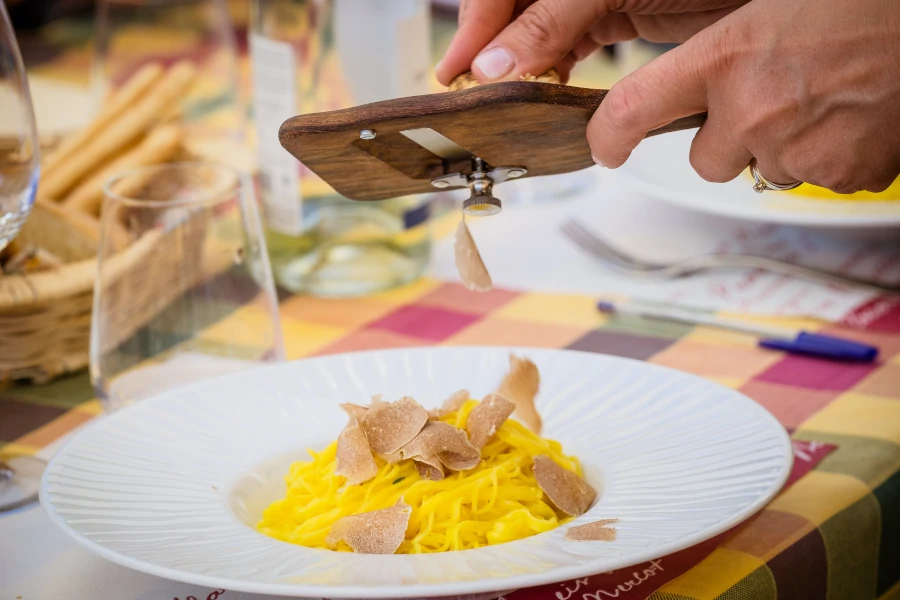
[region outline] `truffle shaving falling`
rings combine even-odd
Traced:
[[[541,489],[558,509],[569,516],[579,516],[583,514],[591,507],[597,496],[597,492],[578,475],[560,466],[551,458],[545,455],[539,455],[534,458],[533,468],[536,481]]]
[[[335,522],[327,536],[326,543],[333,548],[342,540],[356,553],[369,554],[393,554],[400,546],[404,539],[412,508],[401,500],[396,504],[387,508],[344,517]]]
[[[492,281],[472,236],[463,217],[460,222],[456,232],[454,248],[455,262],[461,281],[471,291],[485,292],[492,290]]]

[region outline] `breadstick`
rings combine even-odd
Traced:
[[[107,181],[117,173],[131,169],[167,161],[179,150],[184,135],[180,126],[172,124],[162,126],[153,131],[136,147],[92,175],[63,200],[64,206],[74,208],[93,215],[98,214],[103,196],[103,188]]]
[[[168,109],[190,85],[194,77],[195,69],[190,63],[182,62],[172,67],[165,75],[159,85],[155,86],[140,100],[96,136],[81,147],[41,182],[41,195],[50,198],[61,198],[96,166],[114,155],[145,132],[164,110]]]
[[[104,128],[142,97],[161,77],[163,73],[163,67],[157,63],[150,63],[141,68],[119,89],[114,92],[106,101],[99,112],[85,128],[78,131],[64,139],[56,149],[45,159],[42,169],[45,177],[80,149]]]

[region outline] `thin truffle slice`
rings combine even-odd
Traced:
[[[371,451],[365,434],[360,427],[356,417],[351,416],[349,422],[341,432],[337,441],[335,475],[346,477],[348,485],[357,485],[370,479],[377,474],[378,468]]]
[[[566,531],[566,538],[575,541],[614,541],[616,538],[617,530],[606,525],[618,522],[618,519],[604,519],[598,521],[571,527]]]
[[[423,462],[420,457],[413,461],[416,469],[421,478],[434,481],[440,481],[445,478],[445,474],[443,466],[436,458],[428,462]]]
[[[559,465],[548,456],[544,455],[539,455],[534,458],[533,470],[538,485],[556,507],[565,514],[572,516],[579,516],[585,513],[591,506],[597,497],[597,493],[591,486],[575,473],[566,469]]]
[[[354,552],[364,554],[393,554],[403,542],[411,512],[410,506],[399,500],[397,504],[388,508],[349,516],[340,519],[334,523],[326,539],[326,543],[333,548],[341,539],[348,544]]]
[[[476,466],[481,460],[481,452],[469,442],[465,432],[441,421],[432,421],[427,423],[420,433],[407,445],[401,451],[404,459],[412,459],[431,464],[435,464],[435,458],[445,467],[451,470],[458,471],[470,469]]]
[[[369,409],[368,407],[350,403],[345,403],[338,406],[347,413],[350,417],[355,419],[360,420],[362,417]]]
[[[430,420],[438,420],[450,413],[458,411],[470,397],[469,391],[464,388],[453,393],[444,401],[440,407],[429,411],[429,416]]]
[[[486,292],[492,290],[492,280],[488,272],[466,223],[465,217],[463,217],[456,232],[454,247],[455,262],[461,281],[470,291]]]
[[[410,397],[405,397],[397,401],[390,403],[381,402],[373,398],[373,403],[360,420],[360,425],[365,433],[372,451],[380,455],[390,455],[414,439],[428,420],[428,412]]]
[[[482,449],[485,445],[494,435],[501,425],[505,422],[515,409],[515,404],[497,394],[489,394],[475,407],[471,411],[467,417],[466,428],[470,442],[475,448]]]
[[[397,451],[390,454],[385,455],[379,454],[378,456],[382,459],[389,464],[395,464],[400,462],[403,458],[402,449]]]
[[[539,390],[540,384],[540,376],[536,365],[526,358],[521,358],[510,354],[510,370],[499,387],[496,393],[516,404],[514,413],[530,430],[539,435],[542,427],[542,420],[535,406],[534,400]]]

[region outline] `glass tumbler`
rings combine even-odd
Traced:
[[[268,362],[283,360],[284,354],[276,294],[251,186],[246,175],[216,163],[174,163],[135,169],[115,177],[107,183],[101,215],[101,236],[94,299],[90,352],[91,380],[106,410],[113,410],[174,387]]]

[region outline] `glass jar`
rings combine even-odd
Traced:
[[[252,2],[250,44],[253,73],[253,106],[258,148],[260,194],[263,202],[268,244],[276,279],[285,289],[325,296],[351,296],[371,293],[411,281],[420,276],[430,258],[431,240],[428,196],[394,198],[379,202],[355,202],[344,198],[280,147],[277,136],[281,123],[298,114],[334,110],[387,99],[428,93],[431,74],[430,2],[424,0],[256,0]]]

